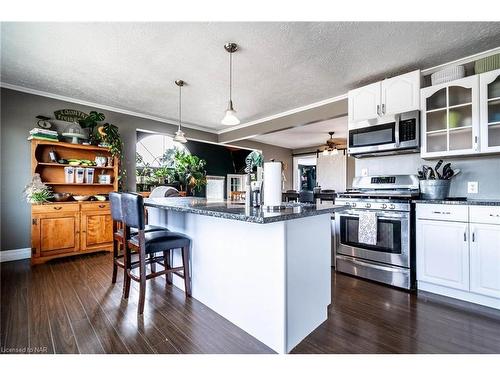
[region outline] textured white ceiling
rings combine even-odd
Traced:
[[[243,123],[340,95],[363,83],[414,68],[423,69],[499,46],[500,23],[331,23],[2,23],[1,48],[1,82],[169,119],[177,119],[177,88],[172,81],[183,78],[188,84],[184,90],[184,118],[186,122],[214,129],[223,129],[220,120],[227,104],[228,86],[228,55],[222,47],[226,41],[236,41],[242,49],[234,55],[234,104]]]
[[[347,117],[338,118],[322,121],[306,125],[272,133],[264,135],[260,135],[251,139],[261,142],[292,149],[306,148],[325,144],[327,139],[330,137],[328,132],[333,131],[336,133],[332,136],[335,138],[342,138],[346,139],[348,122]]]

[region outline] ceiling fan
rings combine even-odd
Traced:
[[[339,154],[339,150],[344,150],[344,154],[347,147],[346,143],[346,139],[342,138],[333,138],[334,133],[333,131],[328,133],[330,137],[326,142],[325,146],[323,146],[322,150],[318,149],[316,153],[318,158],[319,156],[320,151],[324,156],[333,155],[337,155]]]

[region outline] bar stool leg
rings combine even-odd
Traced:
[[[112,278],[112,282],[113,284],[116,283],[117,275],[117,271],[118,265],[117,267],[116,261],[118,257],[118,244],[116,239],[113,239],[113,265]]]
[[[191,281],[189,269],[189,246],[187,246],[182,248],[183,268],[184,278],[185,288],[185,292],[186,296],[191,296]]]
[[[170,256],[171,252],[169,251],[165,251],[163,252],[164,262],[164,266],[165,270],[170,270],[171,268]],[[168,285],[172,285],[172,273],[166,273],[165,278],[166,276],[166,284]]]
[[[131,263],[131,254],[130,250],[126,244],[126,243],[122,246],[124,246],[124,271],[123,292],[123,297],[124,299],[128,299],[130,291],[130,283],[131,279],[128,273],[131,269],[129,266]]]
[[[140,283],[139,293],[138,314],[142,316],[144,309],[145,298],[146,286],[146,271],[145,252],[143,247],[139,251],[139,272],[140,276],[139,285]]]

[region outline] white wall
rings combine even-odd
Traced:
[[[317,161],[317,181],[322,189],[333,189],[337,192],[344,192],[346,189],[351,187],[355,168],[353,158],[343,155],[343,153],[339,153],[339,155],[331,155],[325,156],[320,154]]]

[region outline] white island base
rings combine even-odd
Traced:
[[[311,332],[327,319],[327,309],[331,301],[331,244],[330,213],[268,223],[254,223],[149,207],[149,224],[167,226],[170,230],[185,233],[192,238],[191,263],[192,285],[192,296],[278,353],[288,353]],[[182,279],[174,275],[174,285],[184,290]],[[180,263],[180,253],[174,252],[174,264]]]

